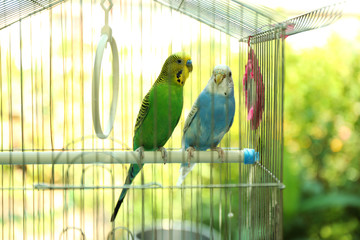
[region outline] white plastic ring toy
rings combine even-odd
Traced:
[[[93,125],[97,136],[102,139],[106,139],[109,135],[113,128],[116,112],[118,99],[119,83],[119,62],[118,51],[116,43],[114,38],[109,39],[108,34],[102,34],[97,48],[96,53],[94,65],[93,79],[92,84],[92,109]],[[108,122],[105,126],[105,130],[103,133],[101,126],[99,107],[99,100],[100,80],[101,64],[105,47],[108,41],[111,47],[113,58],[112,66],[113,76],[113,80],[112,89],[113,93],[112,96],[111,105]]]

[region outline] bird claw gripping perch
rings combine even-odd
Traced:
[[[160,147],[159,149],[158,147],[158,151],[162,152],[161,153],[162,158],[164,162],[164,166],[167,162],[167,160],[168,154],[165,148],[164,147]]]
[[[190,164],[191,162],[191,158],[194,156],[195,148],[190,146],[190,148],[189,146],[186,150],[187,152],[188,168],[192,167],[191,166]]]
[[[139,158],[137,158],[137,163],[140,168],[141,168],[143,164],[142,161],[144,158],[144,147],[140,146],[142,147],[137,148],[135,151],[139,153]]]
[[[218,157],[221,161],[223,164],[224,160],[225,153],[224,150],[220,147],[215,147],[210,149],[213,151],[217,151],[218,153]]]

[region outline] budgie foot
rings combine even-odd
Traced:
[[[215,151],[219,152],[218,153],[218,156],[221,160],[221,162],[224,162],[224,156],[225,154],[223,149],[219,147],[215,147],[210,150]]]
[[[162,152],[161,153],[162,158],[164,162],[164,166],[167,162],[167,157],[168,155],[166,149],[164,147],[160,147],[159,149],[158,147],[158,151]]]
[[[140,168],[141,168],[143,164],[142,165],[142,161],[144,158],[144,147],[142,146],[138,148],[135,150],[135,151],[139,153],[139,158],[137,159],[137,163]]]
[[[186,149],[187,153],[188,167],[190,168],[191,157],[192,158],[194,156],[195,148],[194,148],[190,146],[191,147],[189,147]]]

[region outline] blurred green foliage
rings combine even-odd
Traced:
[[[359,42],[350,42],[334,34],[324,48],[313,48],[297,52],[287,45],[285,62],[286,66],[285,89],[285,118],[284,127],[285,131],[284,166],[284,182],[286,186],[284,193],[284,239],[360,239],[360,174],[359,170],[360,138],[360,46]]]

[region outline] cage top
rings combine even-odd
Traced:
[[[225,33],[238,39],[241,39],[247,36],[254,35],[255,33],[265,31],[273,28],[273,25],[286,19],[277,12],[269,8],[235,0],[176,0],[154,0],[158,2],[193,18]]]
[[[249,36],[258,36],[268,33],[272,33],[274,29],[284,28],[286,36],[326,26],[338,19],[341,15],[342,11],[340,7],[344,1],[333,4],[287,20],[276,11],[266,7],[238,0],[153,0],[193,18],[225,33],[242,41],[247,41]],[[273,37],[264,39],[269,40],[275,38]]]
[[[287,27],[286,30],[286,34],[287,36],[323,27],[327,26],[331,24],[337,20],[342,16],[342,8],[345,1],[342,1],[335,3],[309,12],[289,19],[284,22]]]
[[[15,0],[0,0],[0,30],[14,23],[31,15],[41,11],[52,7],[64,1],[65,0],[21,0],[23,1]]]

